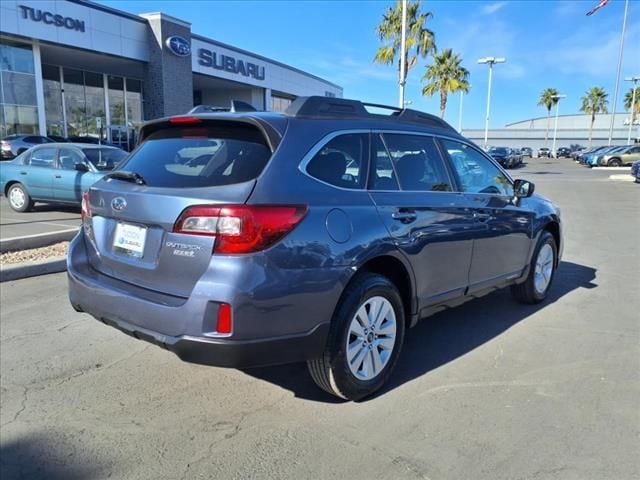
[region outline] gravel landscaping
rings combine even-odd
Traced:
[[[0,255],[0,266],[11,265],[27,262],[50,259],[51,258],[62,257],[66,255],[69,242],[65,241],[50,246],[33,249],[9,252],[4,253]]]

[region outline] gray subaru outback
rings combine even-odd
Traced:
[[[563,249],[560,211],[548,200],[534,193],[533,183],[513,179],[489,156],[437,117],[417,111],[388,108],[389,115],[358,101],[319,97],[298,98],[284,114],[258,112],[190,114],[152,121],[141,128],[139,146],[126,161],[96,184],[83,196],[81,233],[71,242],[68,257],[69,298],[74,308],[128,334],[170,350],[188,362],[239,368],[306,361],[312,377],[320,388],[345,399],[360,399],[379,389],[390,376],[399,357],[407,329],[426,316],[509,285],[518,301],[534,304],[545,300]]]

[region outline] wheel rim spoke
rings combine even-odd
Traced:
[[[368,353],[368,349],[364,348],[361,348],[354,357],[352,361],[350,362],[349,363],[351,370],[356,369],[354,370],[359,371]]]
[[[351,321],[346,340],[346,358],[349,368],[354,376],[360,380],[370,380],[379,375],[389,362],[396,342],[396,315],[393,306],[389,300],[381,296],[376,296],[368,299],[359,307]]]
[[[536,261],[534,273],[534,286],[538,294],[543,294],[549,286],[553,270],[554,254],[551,245],[545,244],[540,250]]]
[[[382,369],[384,365],[379,352],[377,348],[372,348],[371,350],[371,354],[373,366],[373,373],[374,375],[380,372]]]

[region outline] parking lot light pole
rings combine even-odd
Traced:
[[[492,72],[494,63],[495,64],[507,62],[505,58],[485,57],[476,61],[480,64],[488,64],[489,66],[488,92],[487,97],[487,102],[485,123],[484,144],[485,150],[488,146],[488,132],[490,113],[491,88],[492,84]]]
[[[399,97],[399,107],[403,109],[405,106],[405,88],[407,72],[406,71],[406,22],[407,0],[402,0],[401,42],[400,63],[400,74]]]
[[[640,80],[640,76],[635,76],[633,77],[628,77],[623,80],[627,81],[632,82],[632,94],[631,111],[631,115],[629,123],[627,145],[631,143],[631,134],[633,126],[633,121],[635,108],[636,92],[636,85]]]
[[[557,127],[558,123],[559,109],[560,99],[565,98],[566,98],[566,95],[562,94],[558,94],[551,97],[556,100],[556,109],[553,140],[552,151],[552,155],[556,156],[557,157],[556,153],[556,149]]]

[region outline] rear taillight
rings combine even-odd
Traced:
[[[89,197],[89,193],[88,191],[83,193],[82,197],[81,210],[81,218],[83,223],[84,223],[86,219],[90,219],[92,215],[90,207]]]
[[[262,205],[257,206],[243,205],[228,205],[222,206],[202,205],[187,208],[181,215],[175,225],[174,233],[211,236],[216,237],[214,252],[224,254],[241,254],[261,251],[271,246],[293,230],[306,215],[307,207],[296,205],[278,206]]]

